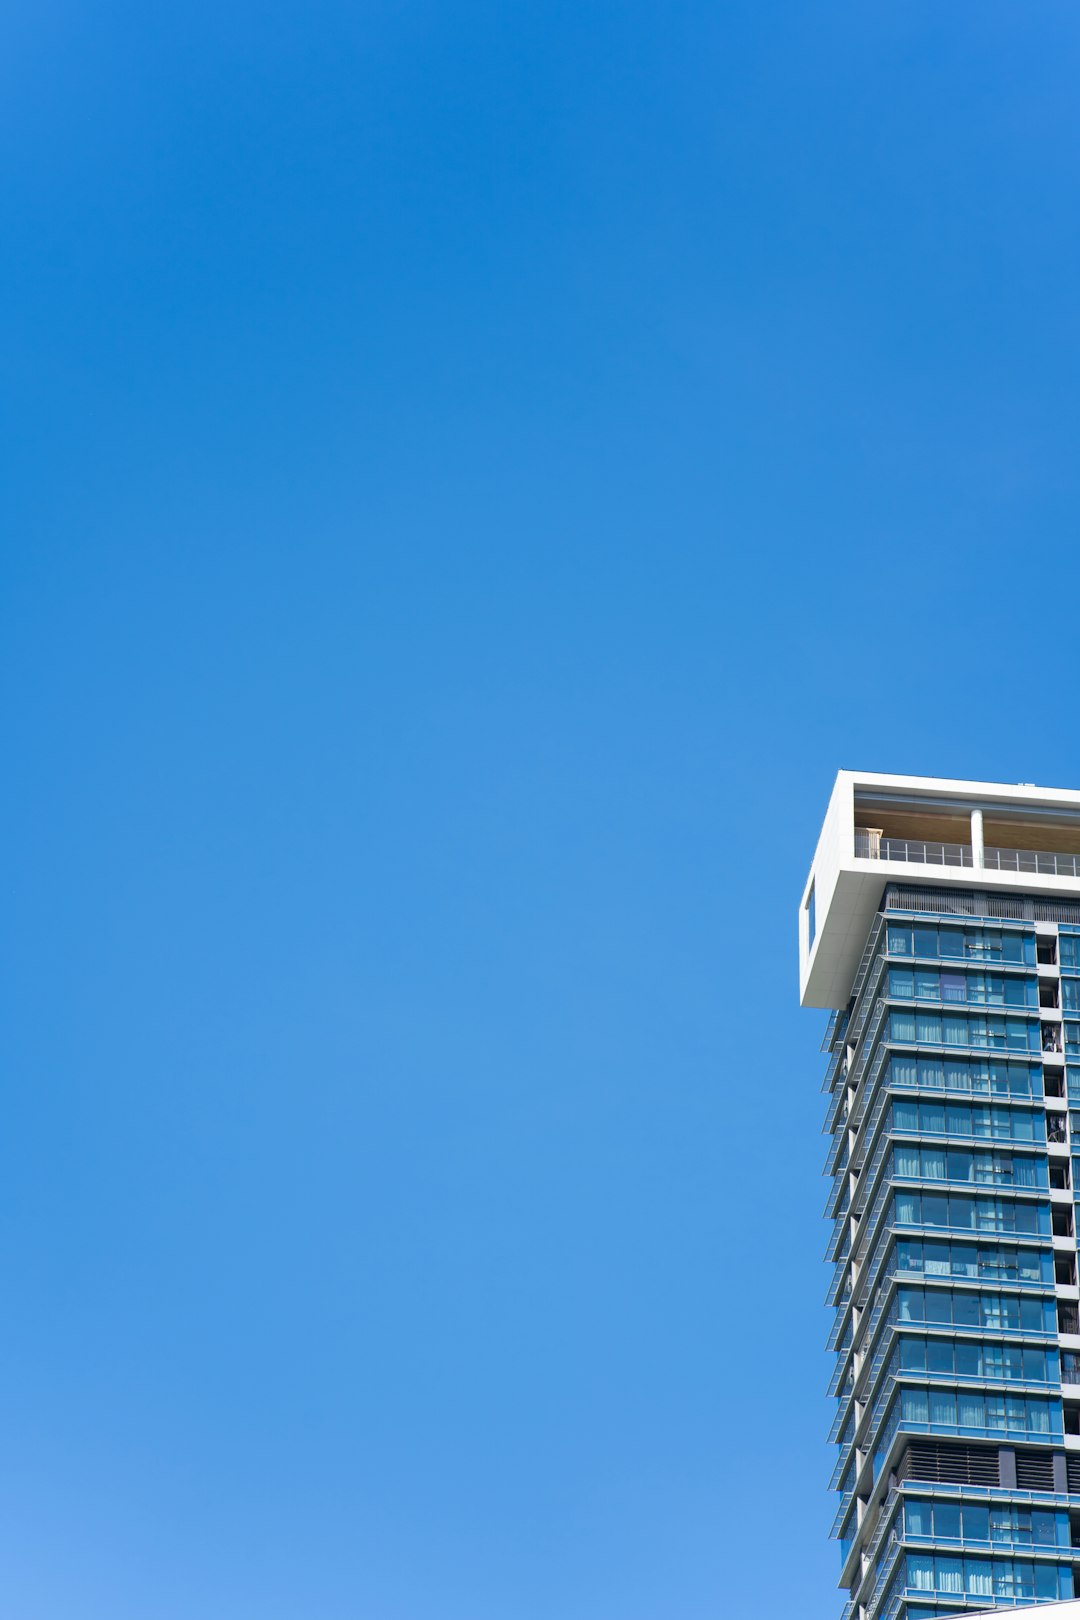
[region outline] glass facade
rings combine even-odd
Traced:
[[[850,1003],[833,1016],[828,1043],[828,1153],[832,1326],[836,1513],[846,1620],[912,1620],[1070,1598],[1080,1591],[1080,1390],[1080,1313],[1073,1191],[1080,1168],[1080,1084],[1080,1051],[1080,927],[1027,917],[949,916],[948,890],[936,905],[904,905],[905,890],[887,883],[870,930]]]

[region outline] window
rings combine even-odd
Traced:
[[[906,1558],[906,1578],[908,1592],[936,1592],[953,1597],[965,1595],[973,1599],[999,1599],[1011,1602],[1071,1598],[1073,1593],[1072,1567],[1021,1559],[997,1559],[909,1553]]]
[[[1034,967],[1036,961],[1036,942],[1034,933],[1016,929],[940,924],[924,921],[891,919],[887,927],[886,948],[889,955],[980,962],[1001,962]]]
[[[1013,1061],[988,1058],[967,1059],[947,1054],[894,1053],[890,1060],[889,1080],[892,1085],[984,1096],[1028,1098],[1043,1096],[1042,1072],[1039,1067]],[[1080,1067],[1076,1071],[1075,1096],[1080,1102]]]
[[[1010,1505],[992,1506],[963,1502],[907,1500],[904,1505],[904,1528],[906,1536],[937,1541],[1012,1543],[1037,1546],[1071,1546],[1068,1513]]]
[[[1042,1048],[1039,1023],[1022,1018],[991,1014],[976,1015],[953,1011],[941,1011],[922,1006],[891,1010],[889,1025],[891,1041],[898,1044],[921,1044],[937,1046],[1039,1052]],[[1076,1028],[1076,1053],[1080,1056],[1080,1024]]]
[[[899,1366],[902,1371],[940,1373],[949,1376],[1031,1383],[1056,1384],[1058,1376],[1058,1363],[1055,1354],[1043,1347],[1016,1343],[944,1339],[904,1334],[899,1341]]]
[[[904,1000],[914,999],[986,1006],[1039,1006],[1039,987],[1035,979],[978,971],[965,973],[960,971],[916,966],[890,967],[888,974],[888,993],[891,997]]]
[[[963,1194],[903,1188],[895,1191],[893,1205],[894,1224],[958,1230],[1048,1236],[1051,1231],[1051,1213],[1048,1205],[989,1197],[975,1197]]]
[[[962,1137],[1030,1142],[1045,1139],[1044,1116],[1027,1110],[981,1104],[922,1102],[911,1099],[895,1100],[892,1106],[892,1127],[894,1131],[944,1135],[954,1138]]]
[[[899,1238],[896,1243],[894,1262],[896,1271],[947,1277],[968,1277],[1007,1283],[1023,1282],[1046,1286],[1068,1279],[1054,1274],[1060,1269],[1075,1266],[1070,1257],[1055,1257],[1048,1251],[998,1246],[976,1246],[970,1243],[925,1239]]]
[[[899,1323],[977,1329],[990,1328],[1004,1332],[1054,1334],[1058,1326],[1054,1300],[1005,1294],[985,1294],[950,1288],[905,1285],[897,1289],[896,1318]]]
[[[1048,1184],[1047,1164],[1039,1158],[997,1151],[972,1150],[947,1146],[944,1142],[939,1145],[899,1144],[894,1148],[892,1170],[895,1177],[1027,1188],[1046,1188]],[[1056,1161],[1052,1169],[1065,1166],[1063,1162]]]
[[[930,1387],[903,1387],[900,1392],[900,1419],[907,1429],[927,1426],[965,1433],[982,1431],[1003,1436],[1015,1433],[1047,1435],[1063,1433],[1061,1403],[1043,1397]]]

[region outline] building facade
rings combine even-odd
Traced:
[[[911,1620],[1080,1598],[1080,1301],[1075,1198],[1080,1190],[1080,793],[1007,785],[841,772],[835,784],[799,912],[802,1004],[831,1010],[824,1038],[831,1328],[835,1512],[846,1620]]]

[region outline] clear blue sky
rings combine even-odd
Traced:
[[[1069,4],[530,3],[81,5],[39,0],[0,19],[4,958],[0,1011],[0,1558],[4,1612],[25,1620],[669,1620],[834,1616],[837,1552],[828,1540],[819,1016],[796,1010],[793,909],[837,766],[1080,783],[1076,705],[1080,405],[1079,17]]]

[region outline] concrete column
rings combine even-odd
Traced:
[[[972,809],[970,815],[972,855],[973,868],[980,869],[984,868],[984,845],[983,812],[979,809]]]

